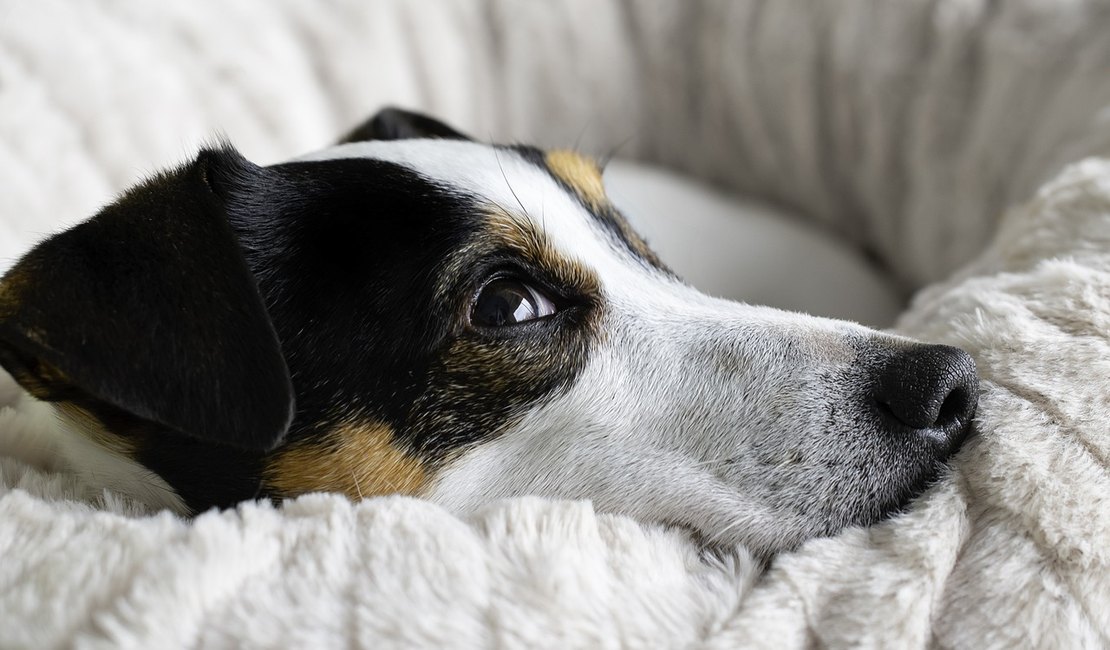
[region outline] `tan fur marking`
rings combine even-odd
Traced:
[[[263,478],[264,489],[273,496],[290,497],[310,492],[338,492],[353,499],[390,494],[418,495],[427,482],[426,470],[420,461],[394,446],[392,431],[388,426],[377,423],[353,423],[339,426],[321,439],[302,440],[278,450],[268,459]]]
[[[596,208],[600,207],[608,203],[603,183],[601,170],[595,161],[569,150],[553,150],[546,153],[545,161],[551,172],[575,191],[583,199]]]
[[[71,402],[54,402],[56,408],[61,415],[73,425],[76,430],[90,440],[118,455],[127,458],[134,458],[136,449],[134,441],[111,432],[107,428],[99,418],[87,410]]]
[[[488,228],[494,239],[507,245],[533,264],[548,271],[556,276],[559,281],[584,293],[593,295],[600,292],[600,282],[592,270],[580,263],[561,254],[547,238],[545,233],[537,229],[527,219],[517,218],[502,210],[496,209],[491,212],[487,222]]]
[[[73,386],[67,375],[61,370],[52,364],[36,358],[31,360],[28,366],[13,366],[7,370],[21,387],[36,398],[45,401],[55,401],[60,394]]]
[[[575,191],[595,212],[612,214],[622,234],[636,253],[656,266],[664,268],[663,264],[642,238],[628,224],[619,214],[609,201],[604,188],[601,169],[596,162],[569,150],[553,150],[545,154],[546,164],[552,173]]]
[[[450,258],[440,274],[442,279],[437,286],[437,300],[445,302],[456,302],[458,287],[451,282],[465,272],[467,266],[474,263],[483,253],[507,247],[526,261],[549,272],[557,281],[591,297],[600,293],[600,282],[594,273],[582,263],[560,254],[543,232],[539,230],[525,217],[518,217],[498,206],[490,205],[485,214],[484,229],[489,235],[467,245]],[[468,312],[470,305],[460,303],[462,308]]]

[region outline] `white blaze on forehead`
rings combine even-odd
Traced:
[[[536,229],[543,233],[560,254],[597,270],[606,281],[626,277],[631,273],[642,274],[621,250],[593,215],[550,174],[523,158],[515,151],[467,141],[418,140],[372,141],[343,144],[296,158],[291,162],[307,162],[361,158],[379,160],[401,165],[428,179],[465,195],[476,196],[503,208],[506,213],[528,219]]]
[[[560,254],[594,270],[611,303],[631,310],[641,327],[653,324],[663,327],[658,336],[685,340],[691,330],[717,332],[724,328],[760,329],[771,326],[782,332],[817,330],[842,333],[863,331],[860,325],[715,299],[649,270],[646,265],[634,262],[632,253],[621,247],[575,195],[564,188],[553,176],[513,151],[470,141],[439,139],[384,140],[342,144],[296,158],[291,162],[307,162],[348,159],[373,159],[401,165],[429,180],[464,195],[479,197],[504,209],[507,214],[527,220],[548,239]],[[686,325],[676,328],[676,317]]]

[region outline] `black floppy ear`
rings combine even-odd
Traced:
[[[0,280],[0,363],[31,393],[50,402],[91,398],[196,439],[255,450],[270,449],[282,440],[293,414],[293,393],[287,367],[275,332],[227,217],[227,206],[212,184],[219,180],[242,183],[263,171],[229,149],[203,151],[193,163],[146,181],[90,219],[39,244]]]
[[[431,138],[465,140],[472,139],[438,120],[422,114],[391,107],[386,107],[354,129],[340,140],[338,144],[376,140],[426,139]]]

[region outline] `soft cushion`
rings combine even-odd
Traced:
[[[836,233],[807,222],[791,211],[731,195],[656,167],[619,160],[608,163],[603,176],[609,196],[669,267],[702,292],[722,298],[833,318],[847,319],[877,328],[890,326],[904,306],[904,298],[888,275]]]

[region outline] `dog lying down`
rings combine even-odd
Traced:
[[[977,402],[974,361],[956,348],[923,344],[849,323],[715,299],[697,292],[668,270],[607,199],[597,164],[572,152],[476,143],[428,117],[385,109],[333,147],[272,167],[255,166],[228,146],[203,150],[193,162],[142,183],[95,216],[33,248],[0,282],[0,362],[31,395],[55,405],[63,460],[86,480],[184,515],[257,497],[279,499],[315,491],[337,491],[353,498],[396,493],[422,496],[461,512],[498,498],[520,495],[591,499],[597,509],[685,527],[710,544],[742,544],[764,556],[847,526],[876,522],[922,490],[966,437]]]

